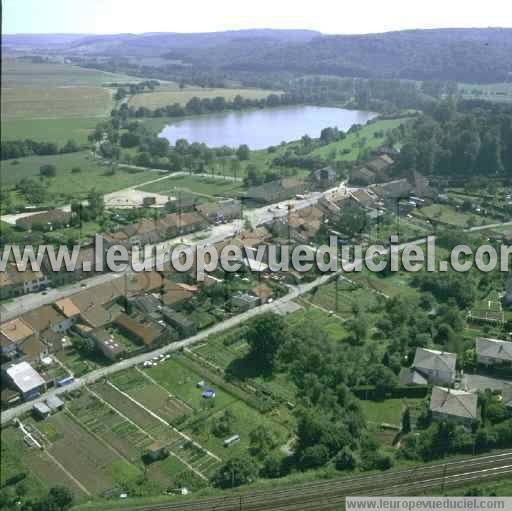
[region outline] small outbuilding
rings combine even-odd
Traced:
[[[33,405],[32,409],[37,418],[42,419],[46,419],[51,413],[51,411],[49,407],[43,402],[38,402]]]

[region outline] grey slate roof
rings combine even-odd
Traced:
[[[441,387],[433,387],[430,405],[430,411],[442,414],[449,415],[466,419],[477,420],[477,406],[478,398],[476,394],[471,393],[459,390],[454,390]]]
[[[457,355],[453,353],[434,350],[423,348],[417,348],[415,354],[413,365],[414,368],[421,370],[427,370],[431,371],[433,370],[446,372],[447,371],[451,372],[455,371]]]
[[[508,362],[512,362],[512,342],[496,339],[478,337],[476,340],[476,353],[481,356]]]
[[[502,401],[503,405],[512,408],[512,384],[508,384],[506,385],[505,385],[502,391]]]
[[[400,385],[424,385],[428,384],[428,380],[419,372],[413,369],[409,368],[403,368],[400,373],[399,380],[400,378]]]

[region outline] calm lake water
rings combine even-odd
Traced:
[[[327,107],[305,106],[287,106],[260,110],[241,112],[228,112],[194,117],[173,122],[165,127],[159,136],[168,139],[171,144],[182,138],[191,142],[202,142],[211,147],[217,147],[225,145],[231,147],[237,147],[242,144],[247,144],[253,150],[262,149],[279,144],[283,141],[290,141],[299,139],[305,134],[317,138],[323,128],[336,126],[345,132],[354,124],[364,124],[378,114],[370,112]]]

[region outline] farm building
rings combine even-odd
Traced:
[[[273,203],[289,199],[298,194],[304,194],[305,186],[304,182],[295,178],[285,178],[267,183],[249,188],[246,194],[247,198],[255,202],[264,203]]]
[[[65,212],[59,209],[55,209],[44,212],[36,213],[32,215],[16,219],[16,227],[26,231],[32,231],[34,228],[44,230],[51,230],[54,228],[63,227],[69,225],[72,216],[70,212]]]

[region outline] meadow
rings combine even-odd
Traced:
[[[182,175],[178,176],[171,176],[167,179],[163,180],[141,187],[142,191],[158,193],[165,195],[172,194],[178,191],[183,191],[207,197],[216,197],[220,196],[224,197],[237,196],[242,192],[242,183],[239,181],[227,180],[223,180],[219,178],[214,178],[190,175]]]
[[[386,132],[396,128],[411,118],[403,117],[405,118],[379,120],[369,123],[356,132],[349,133],[343,140],[331,143],[316,149],[311,152],[311,156],[318,156],[327,159],[333,159],[336,161],[354,161],[361,157],[363,152],[375,149],[383,144]]]
[[[96,117],[84,117],[82,118],[38,119],[14,119],[2,120],[1,127],[1,136],[2,140],[19,140],[30,139],[41,142],[50,142],[55,143],[61,146],[71,139],[80,144],[86,144],[88,135],[94,131],[95,127],[101,120]]]
[[[40,119],[69,118],[85,116],[106,116],[112,105],[112,92],[107,88],[84,86],[28,87],[23,86],[14,88],[2,87],[2,119]]]
[[[45,184],[48,192],[62,197],[77,198],[86,196],[89,191],[93,189],[106,193],[132,186],[149,181],[155,178],[155,174],[147,171],[128,169],[117,169],[114,175],[108,175],[108,168],[99,164],[99,162],[93,159],[89,152],[82,152],[44,156],[34,156],[22,158],[18,160],[5,160],[0,163],[0,181],[4,187],[13,186],[24,178],[30,178],[39,179],[41,165],[50,164],[56,166],[56,176],[45,180]],[[72,172],[75,168],[80,168],[80,172]]]
[[[122,74],[113,73],[90,69],[83,68],[69,64],[51,63],[33,63],[27,61],[8,59],[2,60],[2,87],[39,86],[37,87],[81,86],[100,87],[107,83],[114,83],[139,82],[143,79]]]

